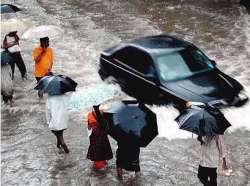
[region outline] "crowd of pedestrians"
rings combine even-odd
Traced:
[[[113,155],[108,136],[109,130],[104,129],[104,122],[111,122],[107,118],[102,109],[99,109],[99,106],[94,106],[92,111],[87,114],[87,125],[89,136],[89,146],[86,157],[93,162],[93,168],[96,170],[104,170],[107,166],[107,161],[113,158]],[[223,170],[229,170],[226,159],[226,153],[225,146],[222,135],[215,135],[213,136],[197,136],[201,146],[200,162],[198,169],[198,177],[203,184],[206,185],[217,186],[217,172],[218,164],[221,160]],[[8,63],[1,65],[1,93],[4,102],[12,101],[13,93],[13,81],[16,64],[23,80],[27,79],[27,73],[25,65],[20,52],[19,41],[17,30],[6,35],[3,41],[2,48],[2,59],[7,60],[8,57],[12,58]],[[66,154],[70,152],[64,140],[63,133],[68,127],[68,123],[69,117],[67,109],[67,100],[69,99],[67,94],[62,93],[57,95],[48,94],[46,105],[46,117],[49,129],[55,135],[57,140],[56,145],[58,149],[63,149]],[[140,175],[140,144],[136,143],[136,139],[132,136],[123,140],[117,141],[116,160],[116,168],[118,178],[122,179],[124,170],[135,172],[135,176]],[[35,48],[32,55],[35,63],[34,68],[34,76],[38,84],[44,76],[53,76],[52,70],[54,58],[54,54],[53,50],[49,45],[49,37],[45,37],[40,39],[40,46]],[[43,98],[43,90],[38,90],[38,97]],[[187,107],[191,106],[189,102],[186,106]]]

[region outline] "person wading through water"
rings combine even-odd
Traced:
[[[6,51],[10,53],[10,55],[13,59],[13,63],[10,63],[12,71],[12,75],[14,78],[15,64],[16,64],[21,74],[23,80],[26,79],[27,79],[27,72],[25,64],[21,55],[21,50],[19,46],[19,38],[17,34],[17,31],[12,31],[14,32],[9,32],[4,38],[2,48],[6,50]]]
[[[49,128],[54,135],[56,136],[57,140],[57,148],[61,149],[60,148],[62,147],[64,149],[65,153],[69,153],[69,150],[64,140],[63,133],[68,127],[68,120],[69,118],[67,109],[66,105],[69,98],[66,94],[56,95],[52,95],[48,94],[48,96],[46,104],[46,117],[47,123],[49,126]]]
[[[52,74],[51,70],[53,65],[54,55],[52,48],[49,47],[49,38],[47,37],[43,37],[45,38],[40,38],[40,46],[34,49],[33,54],[33,58],[35,62],[35,69],[34,74],[37,81],[38,83],[39,81],[39,80],[45,76],[50,75]],[[39,99],[43,97],[43,93],[40,89],[38,92]]]
[[[89,140],[90,144],[88,149],[87,158],[93,161],[93,168],[97,170],[101,170],[105,168],[107,164],[107,160],[109,160],[113,158],[113,156],[111,148],[107,134],[101,123],[105,122],[104,121],[104,118],[102,110],[99,110],[99,106],[93,106],[93,111],[88,113],[87,117],[88,123],[88,130],[90,131]]]

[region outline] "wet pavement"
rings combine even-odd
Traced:
[[[85,89],[94,85],[101,87],[99,91],[108,96],[111,94],[100,79],[97,72],[97,67],[100,51],[121,41],[137,37],[166,32],[177,35],[193,42],[207,53],[211,58],[216,59],[218,67],[225,72],[238,80],[245,86],[248,95],[250,98],[250,49],[250,17],[244,9],[235,4],[224,1],[210,1],[202,0],[198,2],[193,0],[181,1],[155,1],[151,0],[143,1],[137,0],[133,1],[91,0],[82,1],[78,0],[57,0],[53,1],[43,0],[18,0],[5,1],[1,3],[11,2],[23,8],[17,19],[20,37],[30,26],[47,25],[55,25],[63,30],[63,34],[51,40],[51,45],[55,51],[55,63],[53,68],[54,72],[68,75],[79,83],[74,103],[70,108],[70,124],[65,133],[65,138],[70,150],[70,154],[65,154],[56,148],[56,139],[49,130],[45,121],[45,104],[46,96],[40,101],[37,96],[37,92],[33,90],[36,82],[32,73],[34,66],[31,56],[33,48],[39,44],[37,40],[31,39],[21,39],[22,54],[28,70],[28,80],[22,81],[16,68],[15,79],[14,102],[12,106],[1,104],[1,177],[2,185],[108,185],[201,185],[196,175],[199,158],[199,143],[189,135],[187,139],[177,139],[183,137],[181,134],[167,131],[177,123],[172,122],[177,113],[171,108],[158,107],[154,106],[152,108],[157,114],[161,134],[146,148],[141,148],[141,165],[142,173],[141,177],[134,177],[132,173],[126,172],[123,181],[116,179],[115,158],[110,161],[107,170],[100,172],[96,172],[91,169],[91,162],[86,159],[88,144],[85,115],[92,108],[81,108],[82,102],[87,101],[80,98]],[[228,149],[228,158],[234,174],[230,177],[218,176],[219,185],[241,186],[250,185],[250,133],[247,129],[250,119],[249,114],[250,108],[249,104],[241,108],[231,108],[224,111],[227,118],[231,121],[233,126],[225,136]],[[118,90],[113,99],[119,99],[125,96]],[[110,138],[114,154],[116,149],[116,142]],[[7,25],[2,18],[1,26]]]

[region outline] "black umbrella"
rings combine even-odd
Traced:
[[[1,66],[4,65],[14,63],[14,60],[10,53],[11,52],[9,52],[6,50],[5,50],[1,52]]]
[[[175,120],[179,124],[179,128],[185,130],[189,131],[196,134],[200,136],[213,136],[217,134],[223,134],[227,128],[231,126],[231,125],[226,119],[219,109],[210,107],[203,107],[193,106],[190,108],[188,108],[183,111]]]
[[[77,85],[77,83],[69,77],[68,77],[64,75],[53,75],[49,76],[46,76],[42,78],[34,89],[38,90],[42,90],[46,93],[50,94],[51,95],[58,95],[71,91],[75,91],[75,89]]]
[[[111,122],[109,122],[111,130],[110,135],[117,141],[121,140],[123,141],[129,138],[129,139],[134,138],[139,143],[141,147],[146,147],[158,134],[158,130],[156,116],[152,111],[143,104],[139,103],[136,101],[124,101],[113,104],[109,110],[105,111],[107,115],[107,113],[112,113]]]
[[[21,9],[13,5],[9,4],[1,4],[1,11],[2,15],[4,13],[14,13],[18,11],[21,11]]]

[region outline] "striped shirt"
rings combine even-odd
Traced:
[[[222,135],[216,135],[218,136],[210,137],[203,137],[204,144],[201,145],[200,157],[201,157],[200,161],[200,165],[204,167],[217,168],[219,164],[220,158],[224,158],[226,156],[225,151],[225,147]]]

